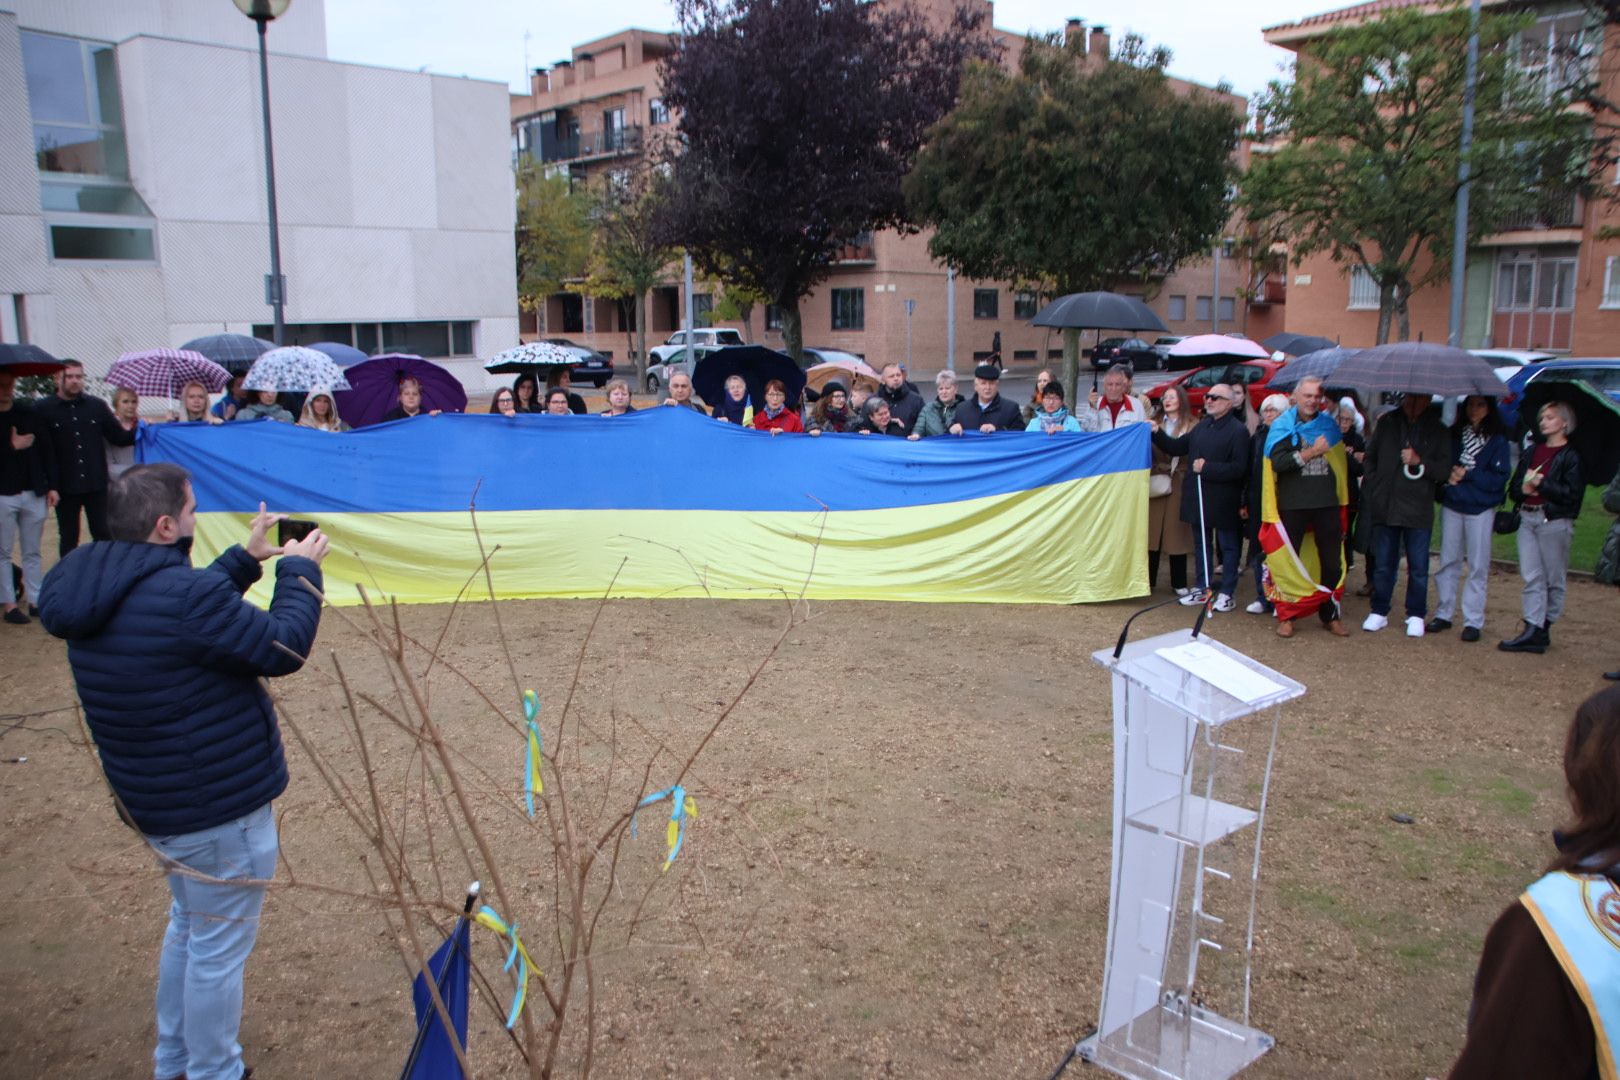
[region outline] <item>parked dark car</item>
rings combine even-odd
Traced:
[[[1152,348],[1159,358],[1160,364],[1167,367],[1169,360],[1169,352],[1170,348],[1184,339],[1182,335],[1164,335],[1156,338],[1152,344]]]
[[[1157,351],[1143,339],[1137,338],[1114,337],[1101,340],[1092,351],[1091,362],[1093,367],[1100,370],[1105,369],[1117,363],[1128,363],[1134,370],[1152,370],[1160,366],[1161,359]]]
[[[1551,360],[1524,366],[1506,381],[1511,393],[1500,405],[1501,417],[1511,431],[1519,423],[1519,402],[1525,389],[1531,382],[1544,380],[1563,381],[1583,380],[1620,405],[1620,358],[1577,358],[1564,360]]]
[[[547,342],[567,349],[580,358],[580,363],[572,371],[572,381],[576,383],[589,383],[599,389],[614,377],[614,366],[610,356],[560,337],[551,337],[542,339]]]

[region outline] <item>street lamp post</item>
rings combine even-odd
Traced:
[[[281,271],[277,206],[274,167],[266,37],[268,23],[283,15],[290,5],[291,0],[232,0],[239,10],[257,24],[266,171],[266,179],[271,267],[265,282],[266,301],[273,309],[273,340],[277,346],[283,344],[284,334],[285,279]]]

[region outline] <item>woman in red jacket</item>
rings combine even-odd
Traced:
[[[756,411],[751,423],[755,430],[768,431],[774,436],[783,432],[804,433],[804,427],[797,410],[788,408],[786,387],[782,381],[773,379],[765,385],[765,408],[761,411]]]

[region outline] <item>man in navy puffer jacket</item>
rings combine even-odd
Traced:
[[[261,575],[260,563],[277,554],[265,532],[277,518],[260,508],[245,546],[232,546],[205,570],[188,562],[197,506],[186,471],[171,464],[135,466],[114,481],[108,497],[111,539],[74,549],[46,577],[39,600],[41,622],[51,634],[67,639],[70,666],[109,783],[126,815],[161,857],[173,899],[159,964],[155,1077],[234,1080],[246,1074],[236,1038],[241,1019],[243,967],[255,941],[265,882],[274,874],[279,847],[270,802],[287,787],[288,777],[274,708],[259,679],[293,673],[303,663],[275,644],[307,657],[316,635],[321,605],[299,578],[319,588],[327,541],[318,531],[281,549],[274,598],[267,612],[246,601],[243,594]]]

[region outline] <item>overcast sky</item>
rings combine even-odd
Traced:
[[[337,60],[506,81],[516,90],[526,89],[525,69],[568,58],[574,45],[632,26],[663,31],[674,27],[670,0],[458,0],[325,0],[329,56]],[[1350,0],[1096,0],[1059,4],[1046,0],[996,0],[994,25],[1016,32],[1059,30],[1069,16],[1105,26],[1116,36],[1130,29],[1173,51],[1172,74],[1206,84],[1227,80],[1239,94],[1250,96],[1277,75],[1290,54],[1263,43],[1262,28],[1350,4]]]

